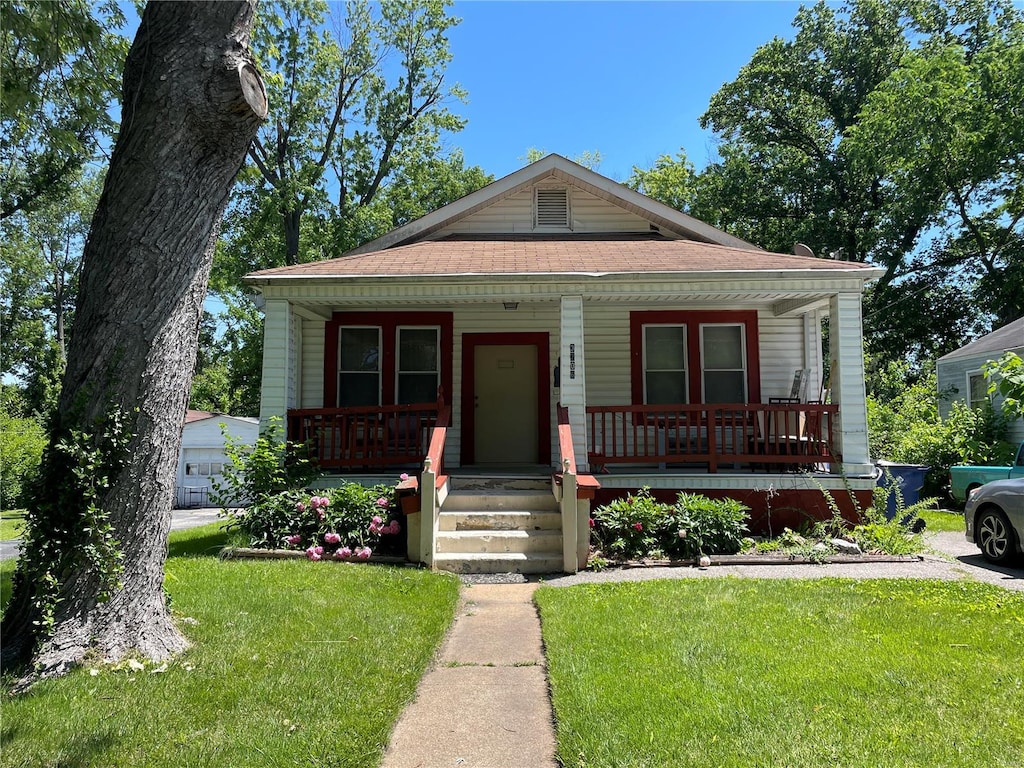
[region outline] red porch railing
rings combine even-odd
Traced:
[[[310,455],[322,468],[342,471],[383,469],[400,465],[414,465],[419,468],[428,452],[432,429],[438,425],[447,426],[451,408],[440,401],[422,404],[288,410],[287,434],[289,441],[306,445]]]
[[[588,458],[592,472],[611,464],[705,464],[709,472],[717,472],[720,465],[746,465],[752,468],[816,468],[839,460],[833,453],[833,421],[840,408],[835,404],[787,403],[783,404],[638,405],[588,406]]]

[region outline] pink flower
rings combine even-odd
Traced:
[[[320,500],[320,505],[323,509],[324,508],[328,507],[330,503],[330,499],[327,497],[321,497]]]
[[[355,551],[355,557],[360,560],[367,560],[371,555],[371,549],[368,547],[363,547]]]
[[[334,557],[338,559],[347,559],[352,556],[352,551],[348,546],[343,546],[334,552]]]
[[[330,532],[325,535],[324,539],[327,544],[336,544],[340,543],[341,539],[340,535],[334,532]]]
[[[385,497],[379,497],[376,502],[379,507],[385,507],[389,506],[389,500]]]
[[[324,509],[317,509],[317,513],[318,519],[319,521],[323,521],[325,518],[325,514],[323,510]]]
[[[405,481],[409,479],[409,477],[408,473],[403,473],[399,476],[401,481]]]
[[[638,531],[642,531],[643,530],[643,526],[641,522],[635,522],[632,527],[636,530]]]
[[[678,533],[678,538],[682,539],[686,538],[687,534],[687,533],[686,529],[680,529]]]
[[[302,541],[302,536],[297,534],[288,536],[285,540],[288,545],[293,546],[299,545]]]
[[[382,522],[382,518],[379,516],[374,516],[372,519],[372,523],[375,525],[380,526]]]
[[[322,557],[323,551],[323,547],[319,546],[312,546],[306,549],[306,555],[309,560],[314,561],[319,561]]]
[[[590,528],[594,528],[596,524],[596,522],[594,518],[589,518],[588,522]]]
[[[306,509],[306,505],[302,502],[300,501],[296,503],[296,510],[300,513],[304,512]]]
[[[394,520],[390,524],[388,532],[393,535],[400,533],[401,527],[398,521]]]

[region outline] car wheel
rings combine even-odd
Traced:
[[[1005,563],[1012,559],[1016,553],[1015,535],[1006,517],[999,509],[987,508],[978,517],[976,529],[976,540],[984,558],[990,562],[997,564]]]

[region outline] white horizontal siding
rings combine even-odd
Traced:
[[[760,343],[760,354],[762,401],[766,402],[773,397],[790,397],[794,375],[798,369],[809,368],[810,374],[805,399],[818,400],[820,393],[820,374],[818,357],[807,359],[805,351],[808,340],[812,344],[821,342],[814,339],[805,340],[805,328],[802,316],[777,318],[765,313],[759,313],[758,324]]]
[[[324,359],[325,321],[303,320],[301,367],[300,408],[319,408],[324,406]]]
[[[266,426],[274,416],[284,419],[286,415],[288,398],[288,371],[290,328],[289,318],[291,313],[287,301],[279,299],[268,299],[265,304],[264,339],[264,351],[262,373],[260,424]]]

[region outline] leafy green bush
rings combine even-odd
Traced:
[[[685,557],[698,557],[705,554],[734,554],[740,551],[748,530],[747,523],[749,508],[734,499],[709,499],[701,494],[679,493],[672,515],[672,526],[675,537],[668,549],[673,554],[677,553]]]
[[[634,494],[614,501],[594,510],[594,541],[605,556],[617,559],[637,559],[663,556],[693,558],[706,554],[734,554],[742,548],[747,529],[747,507],[732,499],[713,500],[701,495],[680,493],[674,506],[659,502],[651,496],[649,489],[645,488]]]
[[[281,548],[304,550],[310,559],[318,560],[324,557],[366,559],[383,544],[395,549],[398,535],[402,530],[401,515],[394,501],[394,488],[382,484],[366,487],[356,483],[345,483],[341,487],[312,492],[293,490],[267,496],[233,516],[233,522],[247,538],[249,546],[268,549]]]
[[[672,505],[659,502],[652,497],[648,488],[643,488],[638,492],[595,509],[593,536],[602,553],[609,557],[619,559],[636,559],[662,556],[664,552],[661,547],[662,534],[671,518]]]
[[[905,370],[886,370],[880,386],[883,396],[868,396],[867,409],[871,457],[902,463],[929,466],[922,491],[929,496],[945,494],[949,468],[957,464],[996,464],[1010,461],[1013,447],[1007,442],[1008,422],[1004,415],[989,407],[972,410],[960,401],[952,403],[950,415],[943,421],[938,414],[939,396],[935,374],[931,373],[918,381],[908,381]]]
[[[234,437],[222,426],[225,444],[225,453],[229,461],[223,466],[222,481],[214,481],[211,497],[216,506],[226,506],[226,500],[240,499],[252,505],[259,505],[271,497],[289,490],[305,487],[322,474],[316,465],[306,457],[302,446],[286,442],[280,438],[281,420],[275,417],[257,439],[255,445],[251,446]]]

